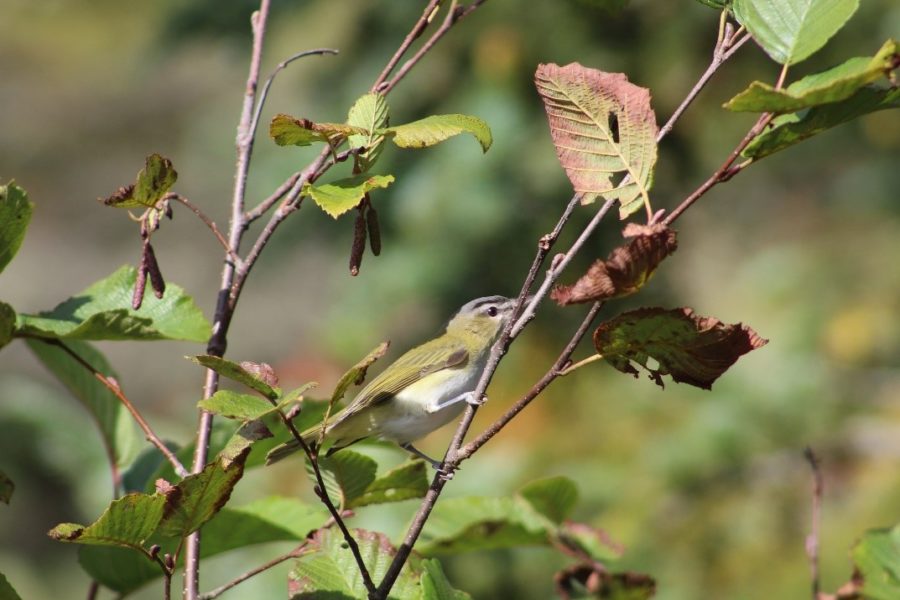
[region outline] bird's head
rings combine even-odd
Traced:
[[[450,321],[447,327],[447,332],[465,337],[486,348],[494,342],[502,329],[510,319],[516,304],[516,299],[496,295],[479,298],[466,303]]]

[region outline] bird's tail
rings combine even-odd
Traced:
[[[297,451],[301,450],[301,444],[295,437],[288,441],[270,450],[266,457],[266,465],[270,465],[283,459]],[[322,426],[318,425],[301,434],[302,440],[309,446],[313,446],[317,441]]]

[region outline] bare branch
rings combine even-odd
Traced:
[[[199,596],[199,600],[213,600],[232,588],[249,579],[292,558],[296,558],[302,555],[306,547],[307,542],[305,541],[289,552],[273,559],[240,575],[227,583]]]
[[[812,599],[816,600],[820,598],[819,542],[819,534],[821,515],[821,503],[824,487],[824,483],[819,460],[810,446],[804,449],[804,456],[811,468],[813,477],[811,525],[811,533],[806,537],[805,549],[810,562],[810,566],[812,585]]]
[[[178,201],[190,210],[209,228],[231,259],[236,265],[240,264],[241,260],[232,249],[227,241],[214,222],[197,206],[192,203],[186,198],[176,193],[167,193],[165,199]]]
[[[371,88],[371,92],[383,91],[379,89],[415,40],[419,38],[430,23],[439,8],[441,0],[429,0],[421,16],[407,35],[401,44],[382,71]]]

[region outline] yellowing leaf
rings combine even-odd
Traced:
[[[534,77],[537,89],[544,103],[557,155],[576,192],[582,195],[583,205],[592,202],[599,197],[619,200],[620,216],[624,218],[639,209],[642,204],[649,208],[649,190],[657,154],[656,136],[657,128],[648,90],[630,83],[624,74],[603,72],[572,63],[563,67],[553,64],[540,64]]]
[[[305,192],[309,194],[319,207],[335,219],[358,205],[367,193],[375,189],[388,187],[394,180],[394,175],[368,175],[364,174],[321,185],[309,185],[305,186]]]
[[[389,135],[397,146],[403,148],[422,148],[432,146],[462,133],[469,133],[478,141],[485,153],[492,145],[492,133],[486,122],[474,116],[458,114],[447,114],[445,115],[433,115],[420,120],[394,127],[389,127],[382,130],[385,134]]]
[[[349,110],[347,121],[349,125],[363,128],[368,133],[351,135],[347,141],[352,148],[366,147],[366,150],[357,156],[357,163],[362,173],[367,171],[374,165],[383,150],[384,134],[377,131],[388,125],[388,107],[385,97],[378,93],[369,93],[359,98]]]
[[[335,142],[350,135],[367,133],[366,129],[346,124],[330,123],[316,123],[306,119],[300,119],[284,114],[277,114],[270,123],[270,135],[276,143],[281,146],[291,145],[300,146],[307,146],[315,142]]]

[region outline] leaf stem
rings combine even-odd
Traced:
[[[569,374],[582,367],[594,362],[606,358],[601,354],[595,354],[560,369],[557,374],[561,377]]]
[[[130,413],[144,433],[147,440],[159,449],[159,450],[172,466],[176,473],[183,478],[187,476],[188,472],[178,459],[153,431],[151,427],[132,403],[125,395],[118,383],[114,378],[106,376],[63,342],[57,339],[33,338],[48,344],[57,346],[65,352],[79,364],[87,370],[117,398]]]
[[[176,193],[167,193],[165,199],[178,201],[190,210],[209,228],[231,259],[236,265],[240,264],[241,260],[230,246],[228,242],[213,221],[197,206],[192,203],[186,198]]]

